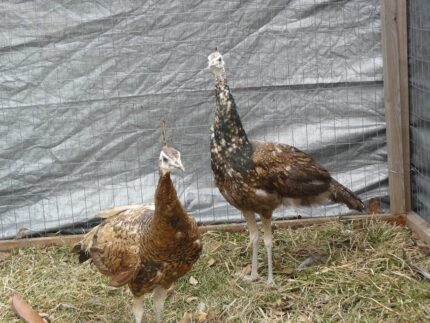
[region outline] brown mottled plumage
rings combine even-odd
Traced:
[[[134,297],[133,311],[137,322],[141,321],[143,312],[142,295],[154,290],[154,303],[157,321],[161,322],[161,312],[167,289],[178,279],[187,273],[199,257],[202,249],[202,243],[196,222],[182,207],[178,199],[176,191],[170,176],[170,171],[177,167],[183,169],[180,159],[180,153],[173,148],[165,146],[160,155],[160,176],[155,194],[155,204],[123,206],[100,212],[97,216],[107,219],[104,222],[90,231],[80,243],[75,246],[75,251],[79,252],[81,261],[90,258],[101,273],[111,277],[111,285],[118,287],[127,283]]]
[[[271,250],[272,240],[270,220],[274,210],[282,204],[306,206],[317,203],[322,203],[329,200],[346,204],[350,208],[362,211],[364,206],[361,200],[351,191],[334,180],[326,169],[315,161],[308,155],[294,147],[278,143],[253,141],[249,140],[243,127],[232,95],[225,77],[224,64],[223,58],[219,52],[215,52],[208,56],[209,67],[216,76],[216,104],[215,119],[211,141],[211,163],[215,182],[221,193],[229,203],[242,211],[247,222],[253,247],[252,273],[249,279],[254,280],[258,277],[257,264],[258,232],[254,216],[255,212],[261,216],[265,243],[268,255],[268,282],[273,284]]]
[[[368,200],[367,207],[368,214],[381,214],[382,212],[380,203],[381,199],[379,197],[375,197]]]

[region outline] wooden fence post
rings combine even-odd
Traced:
[[[408,79],[408,61],[407,14],[407,0],[381,0],[382,47],[383,51],[384,79],[384,93],[385,109],[387,128],[387,139],[389,182],[390,210],[392,214],[398,214],[410,212],[411,202],[410,191],[411,187],[410,182],[409,114]]]

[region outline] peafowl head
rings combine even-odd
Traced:
[[[183,165],[182,164],[181,159],[181,155],[179,151],[173,148],[168,146],[164,146],[161,151],[160,154],[159,161],[159,165],[160,171],[164,174],[180,170],[184,171],[185,170]]]
[[[160,126],[162,138],[163,147],[160,153],[159,162],[159,167],[162,174],[170,173],[179,170],[185,171],[181,161],[181,156],[180,152],[172,147],[168,146],[167,141],[167,135],[166,126],[163,118],[160,122]]]
[[[211,53],[208,57],[208,67],[216,77],[219,77],[224,75],[225,71],[224,66],[225,64],[222,55],[216,50],[215,52]]]

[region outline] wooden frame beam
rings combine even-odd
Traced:
[[[406,225],[413,231],[417,234],[420,239],[430,246],[430,223],[425,220],[417,214],[415,212],[411,212],[407,214],[406,219]]]
[[[292,229],[316,225],[320,225],[336,221],[357,221],[377,220],[390,222],[405,225],[405,215],[376,214],[378,215],[362,215],[342,216],[311,218],[288,220],[283,220],[273,221],[273,226],[276,228],[294,228]],[[83,238],[83,235],[65,235],[63,236],[58,236],[35,238],[29,238],[10,240],[0,240],[0,251],[7,251],[22,248],[73,245],[78,242]],[[201,233],[212,231],[225,232],[242,232],[246,230],[246,223],[237,223],[233,224],[224,224],[200,226],[199,229]]]
[[[409,136],[409,105],[408,88],[407,15],[407,0],[381,0],[382,47],[383,51],[384,75],[384,94],[385,110],[387,126],[387,141],[389,182],[390,210],[392,214],[400,214],[409,212],[411,203],[410,192],[410,159]]]

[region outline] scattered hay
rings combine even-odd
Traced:
[[[203,321],[215,322],[354,321],[404,321],[421,322],[430,320],[430,283],[408,264],[413,263],[426,270],[430,269],[430,261],[427,248],[412,239],[409,229],[378,222],[370,222],[359,224],[347,221],[293,230],[289,229],[276,230],[274,234],[274,251],[275,279],[278,285],[277,289],[267,288],[263,282],[253,284],[243,281],[235,275],[250,263],[250,251],[246,234],[209,232],[204,236],[205,248],[204,253],[192,271],[178,282],[165,307],[164,317],[167,322],[177,322],[184,317],[190,322],[190,313],[194,313],[194,322],[203,317]],[[130,293],[125,289],[116,289],[106,285],[107,279],[93,270],[89,264],[78,265],[77,260],[68,247],[53,247],[44,249],[29,249],[14,251],[11,256],[0,261],[0,322],[19,322],[7,304],[7,300],[13,291],[17,291],[36,309],[52,322],[133,322]],[[152,300],[147,296],[145,321],[153,321]],[[266,275],[266,264],[263,243],[259,259],[261,275]],[[300,270],[296,268],[311,256],[319,260],[315,263]],[[189,284],[191,275],[199,283]]]

